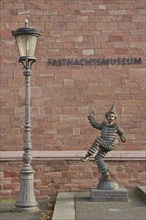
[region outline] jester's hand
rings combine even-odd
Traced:
[[[89,116],[95,116],[95,114],[94,109],[93,111],[90,107],[89,112]]]

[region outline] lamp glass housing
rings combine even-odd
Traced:
[[[20,60],[23,59],[34,59],[37,43],[37,38],[39,37],[35,36],[28,34],[29,35],[25,34],[27,35],[22,35],[16,36],[16,41],[18,49],[20,56]]]

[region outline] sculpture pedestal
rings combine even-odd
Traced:
[[[104,175],[106,176],[102,176],[99,180],[99,184],[98,182],[97,188],[94,188],[90,190],[90,197],[91,201],[98,201],[102,202],[115,201],[128,201],[128,191],[124,188],[119,188],[119,184],[113,179],[111,179],[109,175]]]
[[[123,201],[127,202],[128,200],[128,192],[125,188],[121,188],[114,190],[103,190],[95,188],[94,188],[90,190],[90,197],[91,201],[99,202],[118,201]]]

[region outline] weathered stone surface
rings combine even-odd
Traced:
[[[120,188],[116,190],[102,190],[94,188],[93,187],[90,191],[90,197],[91,201],[105,201],[103,202],[108,201],[128,201],[128,191],[124,188]]]

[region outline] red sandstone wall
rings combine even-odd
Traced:
[[[114,100],[117,108],[118,118],[119,124],[127,131],[128,139],[127,144],[123,145],[119,144],[118,149],[146,149],[145,126],[146,115],[145,90],[145,82],[146,76],[145,69],[145,51],[144,47],[145,39],[145,0],[103,0],[105,1],[97,0],[28,0],[1,0],[1,19],[0,23],[1,31],[1,73],[0,77],[1,83],[1,137],[0,146],[1,150],[21,150],[23,143],[24,99],[24,79],[21,64],[17,62],[18,58],[18,53],[11,32],[12,28],[16,29],[22,26],[26,17],[29,19],[30,26],[34,26],[42,31],[42,36],[39,41],[38,49],[36,54],[37,62],[33,67],[33,72],[31,80],[31,101],[32,123],[32,145],[34,150],[66,150],[87,149],[97,135],[97,131],[93,131],[89,125],[86,117],[89,111],[89,107],[94,107],[97,113],[99,122],[104,119],[104,114],[109,108]],[[142,64],[136,65],[82,66],[72,66],[68,67],[64,66],[48,66],[47,62],[48,58],[52,58],[56,59],[63,58],[102,58],[105,57],[111,58],[120,57],[126,58],[137,57],[142,57]]]
[[[57,192],[74,191],[83,191],[88,190],[92,187],[96,187],[99,178],[97,168],[95,162],[84,163],[77,161],[33,161],[33,167],[35,171],[35,177],[34,182],[36,198],[38,199],[47,198],[52,195],[56,195]],[[110,170],[112,170],[113,177],[118,181],[120,187],[132,188],[132,189],[139,185],[145,185],[145,161],[132,161],[124,163],[125,162],[121,161],[113,162],[106,162]],[[21,162],[1,162],[0,167],[1,171],[0,172],[1,181],[0,186],[0,190],[1,198],[12,198],[16,199],[18,195],[19,189],[19,179],[18,177],[19,171],[22,166]]]

